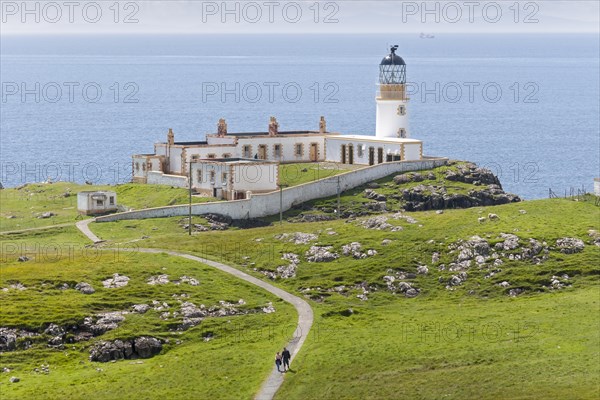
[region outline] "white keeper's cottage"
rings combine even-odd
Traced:
[[[294,131],[281,131],[275,117],[271,117],[267,132],[229,132],[225,119],[219,119],[216,133],[208,133],[205,141],[177,142],[173,131],[169,129],[166,142],[154,143],[154,154],[139,154],[133,156],[133,181],[141,183],[167,184],[174,186],[187,187],[191,176],[191,186],[197,191],[221,198],[232,199],[245,199],[249,192],[258,193],[277,190],[277,164],[282,163],[317,162],[322,161],[345,164],[372,165],[396,161],[414,161],[423,159],[423,141],[411,138],[408,123],[408,98],[406,94],[406,63],[396,52],[398,46],[393,46],[388,54],[379,65],[379,88],[376,99],[377,107],[375,135],[343,134],[327,131],[325,118],[321,117],[318,130]]]

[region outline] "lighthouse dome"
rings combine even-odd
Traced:
[[[393,52],[388,55],[382,59],[380,65],[384,66],[391,65],[406,65],[403,59],[399,56]]]

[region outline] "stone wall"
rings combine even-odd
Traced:
[[[337,194],[338,181],[342,192],[389,175],[402,172],[429,169],[446,164],[449,159],[432,157],[417,161],[404,161],[385,163],[359,169],[328,178],[284,189],[280,195],[280,191],[264,194],[253,194],[250,199],[220,202],[192,204],[192,214],[197,215],[209,213],[215,213],[227,215],[234,219],[257,218],[278,214],[280,210],[280,199],[284,212],[295,205],[315,199],[332,196]],[[189,205],[176,205],[119,213],[96,218],[96,222],[107,222],[119,220],[156,218],[188,215]]]

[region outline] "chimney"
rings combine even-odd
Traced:
[[[278,132],[278,129],[279,125],[275,117],[272,116],[270,117],[269,130],[268,129],[269,136],[277,136]]]
[[[167,142],[169,145],[173,145],[174,143],[174,134],[172,128],[169,128],[169,131],[167,137]]]
[[[226,119],[220,118],[217,127],[217,136],[219,137],[223,137],[227,135],[227,124],[225,120]]]
[[[320,117],[319,128],[319,132],[323,134],[326,133],[326,121],[324,116],[322,116]]]

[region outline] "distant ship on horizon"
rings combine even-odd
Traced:
[[[436,37],[432,34],[428,34],[421,32],[420,37],[422,39],[432,39]]]

